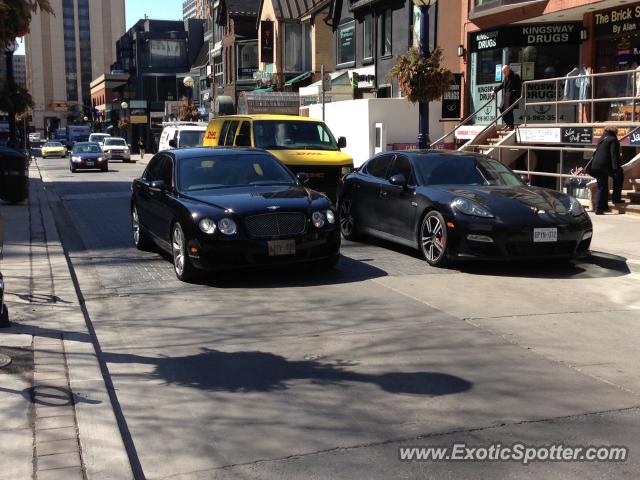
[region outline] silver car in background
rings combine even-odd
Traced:
[[[131,154],[129,146],[124,138],[116,137],[110,137],[104,139],[104,143],[100,146],[105,153],[106,157],[110,160],[114,160],[116,159],[121,160],[125,163],[131,161]]]

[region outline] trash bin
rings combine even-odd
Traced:
[[[25,200],[28,196],[28,156],[23,153],[7,147],[0,147],[0,199],[12,203],[16,203]]]

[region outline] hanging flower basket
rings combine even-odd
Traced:
[[[454,80],[452,72],[441,66],[442,58],[442,51],[440,47],[436,48],[429,57],[421,58],[419,48],[411,47],[406,55],[398,55],[396,65],[390,70],[390,75],[397,79],[400,89],[407,99],[413,103],[426,103],[440,99],[450,88]]]
[[[200,114],[197,108],[194,104],[190,103],[183,103],[179,109],[179,115],[180,121],[196,121],[200,120]]]
[[[0,84],[0,110],[5,112],[12,111],[18,114],[24,113],[29,108],[33,108],[34,104],[31,96],[27,90],[16,83],[11,81],[2,81]]]

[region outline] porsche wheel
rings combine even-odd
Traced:
[[[440,267],[444,267],[448,261],[448,247],[447,243],[448,239],[445,220],[439,212],[435,211],[430,211],[425,216],[421,224],[419,237],[421,252],[424,258],[431,266]]]

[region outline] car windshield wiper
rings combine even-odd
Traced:
[[[264,181],[259,181],[251,182],[248,184],[252,186],[263,185],[294,185],[294,183],[290,182],[278,181],[274,181],[262,180]]]

